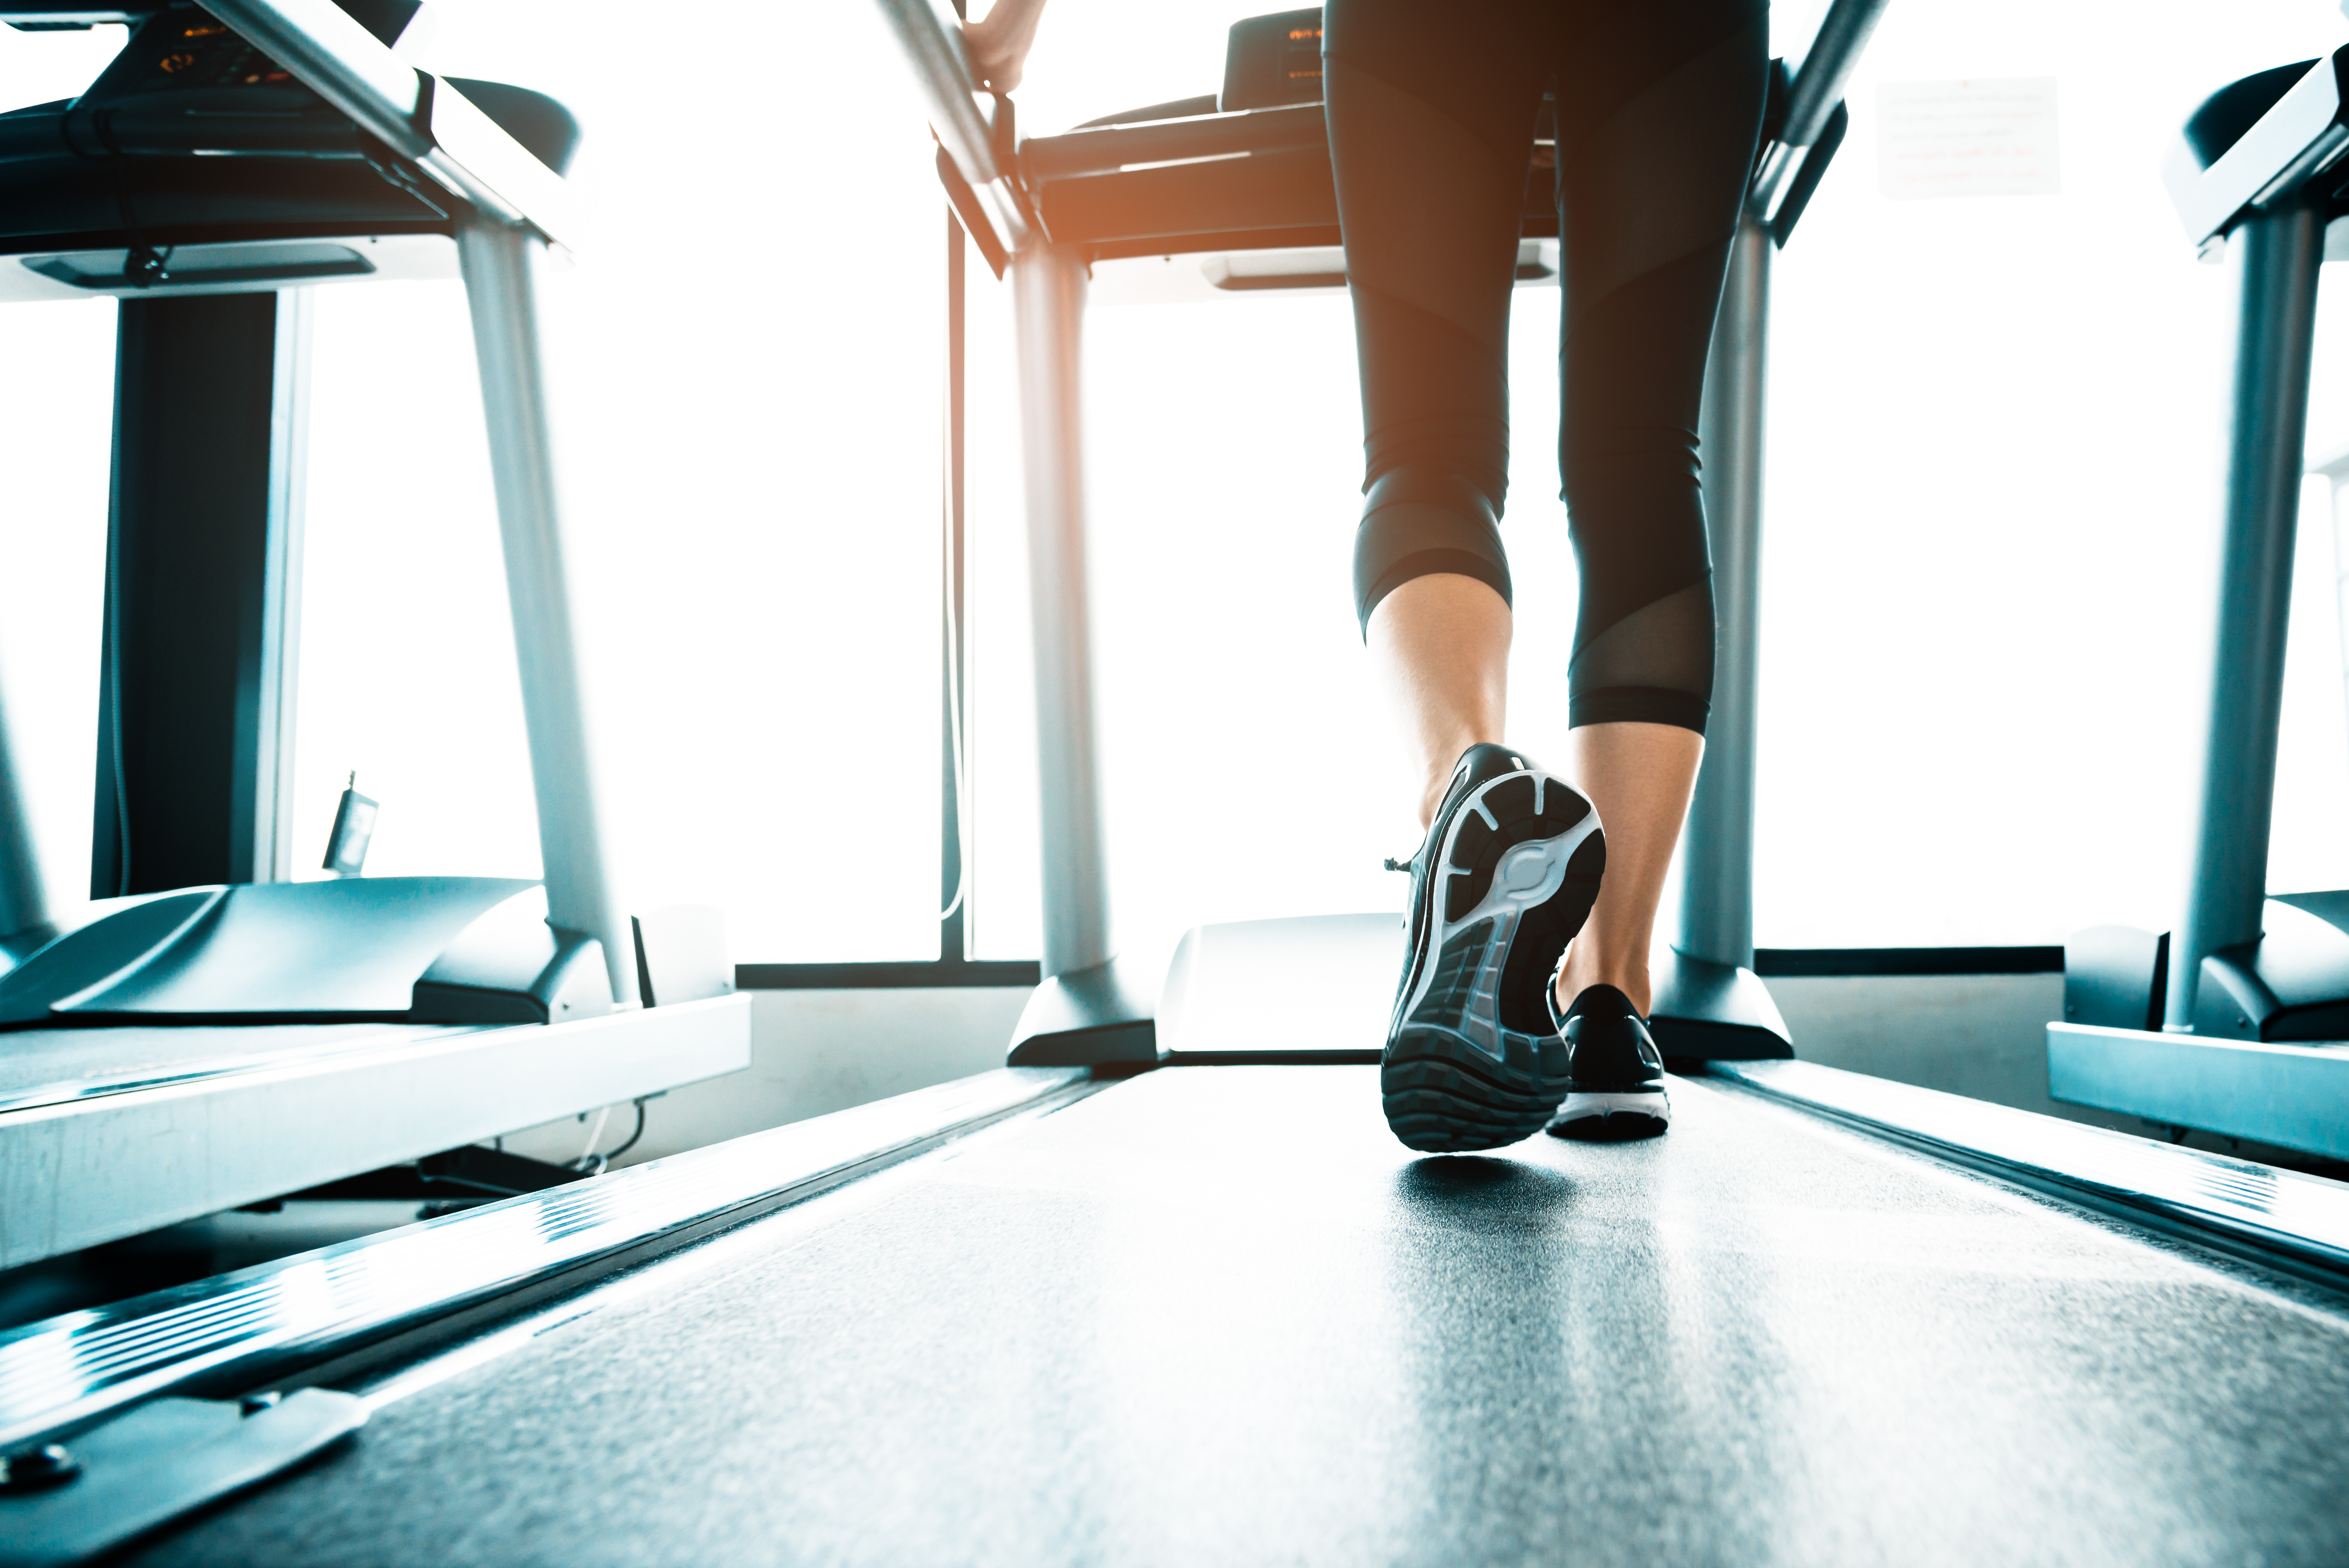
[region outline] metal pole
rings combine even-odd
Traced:
[[[47,908],[36,846],[7,738],[4,701],[0,703],[0,938],[32,928],[47,920]],[[0,953],[0,965],[10,961]]]
[[[1842,95],[1842,89],[1888,5],[1889,0],[1834,0],[1792,78],[1781,141],[1791,147],[1807,147],[1816,142]]]
[[[992,129],[978,102],[979,88],[973,77],[957,16],[939,0],[879,0],[879,7],[912,69],[934,132],[967,181],[975,187],[986,185],[1000,176],[992,144]]]
[[[300,611],[306,472],[310,352],[311,288],[278,291],[271,414],[268,511],[257,686],[253,701],[254,739],[251,762],[251,880],[257,882],[291,881]]]
[[[966,237],[950,209],[945,212],[947,305],[943,458],[942,793],[943,800],[940,962],[953,965],[970,958],[970,864],[973,849],[967,830],[971,820],[967,660],[966,480],[967,344]]]
[[[1701,419],[1700,443],[1718,627],[1715,677],[1704,754],[1685,830],[1678,952],[1747,969],[1753,963],[1754,809],[1757,755],[1758,624],[1768,284],[1773,249],[1765,224],[1751,214],[1740,220],[1711,348]]]
[[[528,231],[477,219],[458,228],[460,263],[471,312],[496,491],[537,810],[550,923],[591,936],[601,942],[615,1003],[626,1006],[636,1000],[633,942],[608,882],[594,779],[594,761],[563,546],[546,381],[539,344],[534,269],[544,242]]]
[[[2164,1027],[2190,1030],[2202,958],[2220,949],[2252,941],[2261,934],[2291,585],[2324,220],[2317,207],[2303,204],[2251,215],[2235,232],[2240,292],[2219,596],[2199,824],[2187,910],[2172,945]]]
[[[1113,955],[1092,677],[1081,418],[1081,332],[1087,277],[1086,263],[1073,250],[1034,243],[1009,263],[1016,310],[1027,505],[1041,832],[1043,947],[1041,967],[1045,976],[1065,975],[1105,963]]]

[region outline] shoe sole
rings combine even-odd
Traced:
[[[1382,1057],[1381,1091],[1389,1125],[1404,1146],[1423,1152],[1462,1152],[1498,1148],[1532,1135],[1548,1121],[1568,1087],[1566,1047],[1547,1021],[1540,992],[1598,896],[1604,860],[1603,834],[1590,803],[1561,780],[1536,772],[1516,772],[1480,785],[1454,813],[1441,848],[1435,885],[1428,889],[1429,954]],[[1504,1016],[1502,998],[1527,997],[1531,1017]]]
[[[1668,1096],[1662,1089],[1628,1092],[1578,1092],[1568,1094],[1545,1129],[1551,1136],[1600,1141],[1632,1140],[1658,1136],[1668,1130],[1671,1113]]]

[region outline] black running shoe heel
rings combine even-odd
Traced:
[[[1549,978],[1598,895],[1604,861],[1603,837],[1595,810],[1577,791],[1503,747],[1480,743],[1463,755],[1419,854],[1413,860],[1408,954],[1382,1057],[1381,1091],[1390,1126],[1405,1147],[1429,1152],[1490,1150],[1516,1142],[1542,1128],[1568,1088],[1568,1051],[1547,1016]]]
[[[1552,1135],[1563,1138],[1613,1140],[1652,1137],[1668,1130],[1671,1111],[1661,1054],[1649,1030],[1625,994],[1611,985],[1597,985],[1585,988],[1564,1015],[1557,1014],[1554,993],[1549,1005],[1568,1055],[1568,1091],[1546,1130]]]

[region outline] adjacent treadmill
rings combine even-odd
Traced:
[[[2257,72],[2214,93],[2188,120],[2164,170],[2173,202],[2201,256],[2234,266],[2238,304],[2229,455],[2198,824],[2187,911],[2171,934],[2108,925],[2079,933],[2066,945],[2064,1016],[2047,1026],[2050,1093],[2058,1099],[2349,1161],[2349,890],[2268,894],[2270,834],[2320,266],[2330,255],[2327,235],[2349,211],[2348,46],[2328,57]]]
[[[127,22],[123,50],[83,95],[0,115],[0,302],[113,297],[120,304],[90,900],[56,903],[44,888],[0,733],[0,1269],[315,1186],[748,1066],[748,1006],[693,921],[626,922],[608,885],[573,632],[536,324],[535,267],[571,231],[563,177],[580,131],[562,104],[523,88],[427,75],[394,54],[419,8],[414,0],[196,5],[160,0],[109,5],[0,0],[0,20],[32,30]],[[472,305],[537,801],[544,882],[466,876],[292,881],[291,796],[310,286],[461,274]]]

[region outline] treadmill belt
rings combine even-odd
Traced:
[[[1538,1137],[1494,1157],[1413,1157],[1384,1129],[1373,1068],[1233,1067],[1159,1069],[807,1202],[620,1282],[605,1304],[382,1406],[357,1441],[308,1470],[148,1545],[138,1563],[530,1564],[1886,1562],[2313,1563],[2349,1561],[2349,1321],[2324,1296],[2137,1234],[1712,1081],[1674,1080],[1677,1126],[1656,1142],[1581,1146]]]

